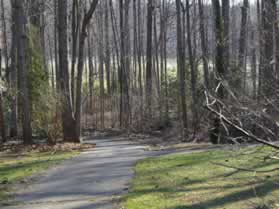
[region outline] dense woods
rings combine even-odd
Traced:
[[[247,0],[232,1],[226,0],[146,0],[122,0],[118,1],[106,0],[57,0],[1,0],[0,5],[1,23],[0,50],[1,88],[0,101],[1,143],[14,138],[21,140],[26,144],[32,144],[34,138],[47,138],[49,143],[54,144],[59,139],[69,142],[80,142],[84,132],[90,130],[116,130],[121,132],[134,133],[162,134],[173,133],[182,141],[205,141],[209,138],[212,143],[240,143],[246,141],[254,141],[277,147],[274,143],[278,135],[278,77],[279,63],[278,2],[274,0],[257,1]]]

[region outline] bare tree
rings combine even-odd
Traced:
[[[223,29],[224,47],[224,64],[226,68],[229,68],[230,62],[230,0],[222,0],[222,11]]]
[[[6,142],[7,138],[6,137],[6,126],[4,113],[3,106],[3,100],[2,96],[4,87],[2,85],[4,84],[0,83],[0,124],[1,124],[0,127],[1,134],[2,140],[1,139],[0,143],[2,143]],[[2,51],[0,48],[0,82],[2,81]]]
[[[181,17],[181,2],[180,0],[176,0],[177,20],[177,64],[178,68],[179,86],[179,96],[180,104],[182,111],[183,131],[183,136],[185,137],[188,126],[187,117],[187,107],[186,103],[185,84],[185,69],[186,65],[185,60],[185,51],[183,48],[183,43]]]
[[[58,27],[58,31],[59,65],[59,88],[61,92],[62,117],[63,133],[63,137],[65,141],[71,142],[75,142],[79,141],[76,131],[75,126],[75,120],[73,116],[73,112],[71,100],[69,81],[68,58],[68,40],[67,29],[68,23],[67,16],[67,12],[68,0],[62,0],[58,2]]]
[[[14,5],[12,3],[12,16],[11,29],[12,33],[11,44],[11,62],[10,66],[11,80],[10,85],[13,92],[11,100],[11,113],[10,132],[10,137],[16,137],[18,134],[18,124],[17,126],[18,120],[18,92],[18,81],[17,76],[18,78],[17,65],[17,43],[16,24],[16,13]]]
[[[30,144],[33,142],[32,139],[31,116],[30,112],[31,108],[30,105],[28,89],[27,62],[26,58],[27,56],[26,52],[27,50],[27,38],[26,25],[27,21],[22,0],[13,0],[13,4],[15,15],[15,20],[17,40],[17,48],[18,68],[20,84],[20,90],[19,94],[21,99],[22,109],[23,140],[25,144]]]
[[[199,10],[200,26],[199,30],[200,28],[201,47],[202,51],[203,69],[204,71],[204,83],[206,88],[208,89],[210,88],[209,75],[209,60],[208,49],[206,41],[205,21],[204,12],[204,8],[202,0],[198,0]]]
[[[243,0],[243,5],[241,9],[242,16],[241,19],[241,28],[239,40],[239,66],[240,72],[237,72],[239,73],[235,75],[236,77],[236,86],[239,86],[240,88],[239,82],[241,82],[242,75],[245,75],[242,73],[246,72],[245,59],[246,55],[247,41],[247,30],[248,14],[249,4],[249,0]]]
[[[79,49],[78,62],[77,75],[76,96],[76,111],[75,115],[76,123],[76,135],[78,140],[80,139],[81,131],[81,119],[82,91],[82,82],[84,63],[84,51],[85,41],[87,37],[87,28],[92,18],[98,4],[99,0],[93,0],[90,5],[89,9],[85,14],[82,21],[81,31],[79,37]]]
[[[4,61],[6,70],[6,79],[8,83],[10,79],[10,77],[8,69],[9,65],[8,58],[9,60],[8,51],[8,39],[7,34],[6,17],[6,10],[4,2],[4,0],[1,0],[1,18],[2,27],[3,43],[3,47]]]

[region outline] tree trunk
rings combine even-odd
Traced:
[[[82,101],[81,103],[82,97],[82,79],[83,75],[84,59],[84,48],[85,42],[87,35],[87,28],[98,4],[99,0],[94,0],[93,2],[92,0],[90,7],[88,11],[85,15],[82,22],[81,32],[79,36],[79,51],[78,62],[77,75],[76,94],[76,111],[75,115],[76,123],[76,140],[80,141],[81,129],[81,109]]]
[[[1,21],[2,25],[3,45],[4,63],[5,63],[6,79],[9,84],[10,81],[9,68],[8,64],[9,66],[8,59],[9,61],[8,50],[8,42],[6,22],[6,15],[5,10],[6,10],[4,2],[4,0],[1,0]]]
[[[71,27],[72,33],[72,49],[71,68],[71,94],[72,104],[74,108],[75,102],[74,104],[75,98],[75,76],[77,53],[77,45],[79,29],[80,22],[79,17],[79,1],[77,0],[73,0],[72,7],[72,29]]]
[[[152,0],[148,0],[147,5],[147,39],[146,58],[146,115],[147,119],[151,119],[152,117],[152,112],[151,107],[152,109],[152,23],[153,23],[152,19],[153,9],[153,5]]]
[[[143,115],[143,108],[144,104],[143,99],[144,101],[143,94],[143,67],[142,62],[143,48],[141,43],[143,43],[142,36],[142,13],[141,0],[138,0],[137,9],[137,22],[138,30],[137,28],[138,36],[138,40],[137,55],[138,65],[138,81],[140,100],[140,117],[142,121]]]
[[[272,0],[262,1],[263,7],[262,13],[263,37],[263,67],[263,71],[262,86],[263,94],[266,98],[267,97],[273,96],[276,90],[274,87],[275,82],[274,77],[275,79],[275,74],[273,71],[273,65],[272,67],[273,59],[273,55],[274,57],[273,50],[274,45],[273,36],[273,30],[274,12],[272,12],[274,8],[273,9]]]
[[[110,49],[110,41],[109,36],[110,38],[109,21],[109,11],[108,0],[105,0],[105,26],[104,24],[105,32],[105,60],[106,74],[107,90],[109,97],[111,94],[111,72],[110,65],[111,67]]]
[[[16,21],[16,17],[14,5],[12,5],[12,23],[11,27],[12,35],[11,33],[12,38],[11,47],[11,66],[10,64],[11,80],[10,85],[14,92],[17,92],[18,88],[18,84],[17,75],[18,74],[17,69],[17,42],[16,27],[15,23]],[[17,120],[18,120],[18,94],[16,93],[12,95],[11,104],[11,113],[10,132],[10,137],[16,137],[18,134]]]
[[[3,90],[1,84],[0,86],[0,129],[2,140],[1,139],[0,144],[3,143],[5,143],[7,141],[6,134],[6,128],[5,117],[3,107],[3,102],[2,95],[3,91],[1,90]],[[2,79],[2,75],[1,77],[2,71],[2,51],[0,48],[0,80]]]
[[[221,9],[219,0],[212,0],[214,14],[215,32],[215,40],[216,46],[215,58],[216,72],[218,76],[218,82],[222,82],[223,78],[224,80],[226,75],[225,69],[224,54],[224,35],[223,37],[224,31],[222,21],[221,13]],[[218,97],[221,99],[223,99],[225,95],[224,94],[224,90],[222,84],[218,90]]]
[[[204,78],[204,84],[207,89],[211,88],[210,87],[209,76],[209,60],[208,49],[206,41],[205,27],[204,12],[204,8],[202,0],[198,0],[199,9],[200,25],[200,36],[201,40],[202,58],[203,62]]]
[[[33,143],[32,139],[31,116],[30,109],[31,109],[30,105],[28,88],[28,84],[27,59],[27,53],[26,55],[27,47],[27,40],[26,25],[27,21],[22,0],[14,0],[15,15],[16,23],[17,45],[18,70],[19,74],[20,84],[20,94],[23,113],[22,119],[23,131],[23,140],[25,144],[31,144]]]
[[[193,128],[196,129],[198,125],[198,121],[197,100],[197,91],[196,87],[197,83],[197,75],[196,71],[194,53],[193,55],[192,40],[191,28],[190,17],[190,7],[189,0],[186,0],[186,4],[187,28],[187,38],[188,52],[190,65],[191,73],[191,84],[192,100],[193,124]]]
[[[100,8],[97,20],[98,24],[98,45],[99,65],[99,73],[100,91],[100,95],[99,99],[100,105],[100,115],[101,129],[103,130],[105,127],[105,89],[104,74],[105,76],[104,67],[104,62],[106,58],[105,59],[104,52],[104,28],[103,24],[104,20],[103,14],[105,7],[104,9],[103,4],[99,4],[103,7],[100,7]]]
[[[58,31],[59,65],[59,86],[61,93],[62,117],[63,135],[64,141],[69,142],[79,142],[79,136],[75,128],[75,120],[73,116],[73,111],[71,101],[69,82],[68,47],[68,42],[67,27],[68,23],[67,16],[67,12],[68,0],[58,0]]]
[[[223,27],[224,51],[224,66],[227,70],[229,68],[230,64],[230,0],[222,0],[222,15],[223,23]]]
[[[262,22],[261,5],[260,0],[257,0],[257,25],[259,44],[259,59],[258,80],[258,84],[257,99],[259,100],[261,98],[262,92],[262,81],[263,75],[262,77],[263,71],[263,39],[262,26]]]
[[[225,98],[225,94],[223,86],[223,81],[225,78],[225,74],[224,51],[224,46],[223,27],[221,13],[221,9],[219,0],[212,0],[214,18],[215,38],[215,61],[218,86],[217,93],[218,98],[221,100]],[[215,116],[212,120],[212,127],[210,130],[210,139],[212,143],[219,143],[222,138],[221,133],[221,123],[220,118],[216,117]]]
[[[88,58],[89,74],[89,90],[90,104],[89,106],[90,110],[90,114],[94,113],[93,112],[93,104],[94,88],[94,77],[93,79],[94,73],[93,58],[92,51],[91,49],[93,41],[92,42],[91,32],[92,31],[88,30]]]
[[[235,76],[236,78],[235,87],[239,86],[238,87],[238,91],[239,90],[241,89],[241,85],[239,85],[241,82],[241,78],[243,77],[245,70],[246,72],[245,59],[246,55],[247,39],[247,26],[248,14],[249,4],[249,0],[243,0],[243,5],[241,9],[242,16],[241,19],[241,26],[239,42],[239,72],[237,72]]]
[[[256,47],[255,30],[253,29],[251,33],[251,46],[252,44],[251,53],[251,57],[252,55],[251,62],[251,73],[252,81],[253,91],[252,95],[255,100],[257,97],[257,58]]]
[[[182,32],[181,15],[181,2],[180,0],[176,0],[177,18],[177,63],[179,82],[179,89],[180,95],[179,93],[180,104],[182,111],[183,132],[183,136],[186,137],[187,127],[188,129],[187,114],[186,96],[185,91],[185,69],[186,65],[185,60],[185,52],[183,48],[183,36]]]
[[[127,17],[127,9],[129,9],[129,4],[130,0],[125,0],[125,5],[123,1],[124,0],[120,0],[120,8],[119,6],[120,12],[120,68],[119,72],[120,92],[120,126],[126,128],[130,127],[129,126],[130,108],[129,88],[128,77],[129,58],[127,57],[129,56],[127,47],[128,43],[127,44],[129,37],[129,30]]]

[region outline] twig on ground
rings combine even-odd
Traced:
[[[227,168],[235,169],[235,170],[248,172],[263,173],[271,173],[279,170],[279,168],[276,168],[268,170],[257,170],[246,168],[242,168],[233,166],[220,163],[215,162],[211,162],[211,164],[224,167]]]

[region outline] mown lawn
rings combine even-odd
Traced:
[[[77,150],[72,152],[44,152],[42,153],[34,152],[17,155],[13,154],[4,154],[0,155],[0,204],[8,198],[11,186],[15,183],[23,181],[25,178],[37,173],[45,170],[51,166],[56,165],[64,160],[68,159],[78,154]]]
[[[264,171],[279,168],[279,160],[266,157],[277,151],[266,148],[257,148],[248,148],[235,151],[213,151],[201,153],[172,155],[158,158],[153,158],[142,161],[136,166],[136,176],[133,181],[131,190],[123,199],[123,207],[126,209],[223,209],[247,209],[254,208],[261,209],[266,207],[257,207],[264,204],[271,205],[275,208],[279,208],[279,169],[272,172],[251,172],[224,167],[214,163],[218,163],[250,170]]]

